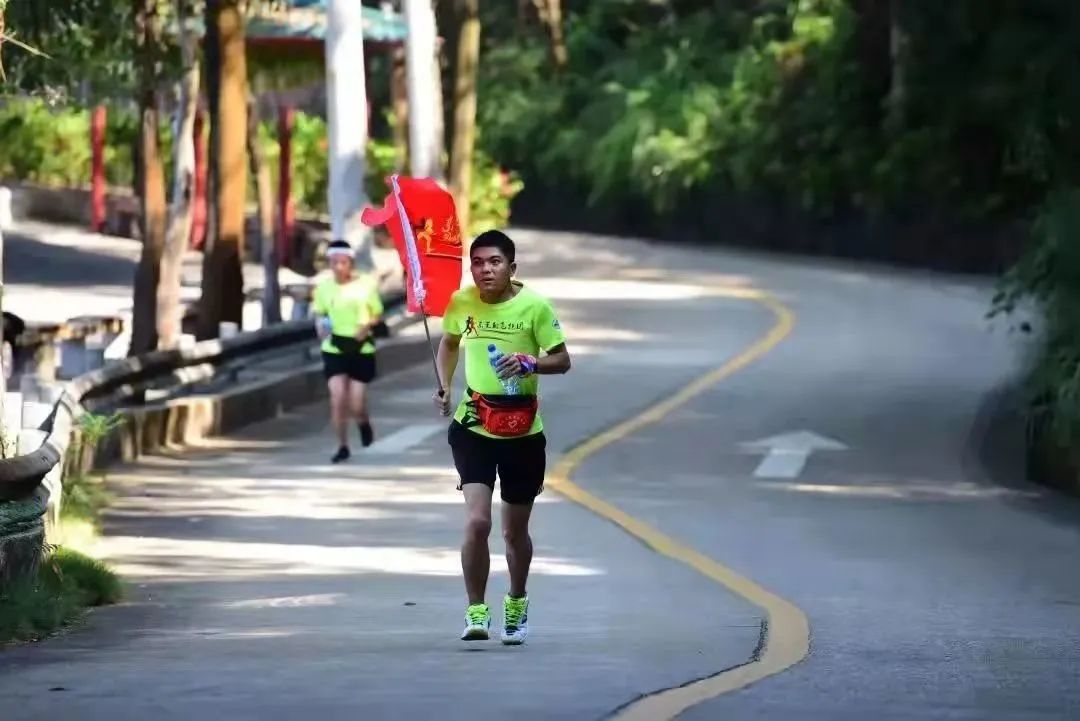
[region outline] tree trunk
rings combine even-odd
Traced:
[[[566,67],[568,60],[568,50],[566,44],[563,25],[561,0],[533,0],[538,14],[548,34],[552,61],[557,71],[561,71]]]
[[[442,165],[442,151],[445,146],[441,136],[443,124],[442,114],[444,109],[437,63],[435,23],[431,0],[403,0],[405,19],[408,25],[408,34],[406,40],[406,58],[409,133],[409,172],[414,177],[430,177],[442,180],[445,175]]]
[[[132,334],[128,355],[137,355],[153,351],[157,345],[157,290],[161,259],[166,229],[166,196],[164,174],[159,142],[159,116],[155,94],[155,85],[158,55],[160,51],[160,20],[156,0],[134,0],[135,48],[139,78],[139,180],[137,191],[141,206],[142,251],[136,271],[134,286]]]
[[[204,255],[201,295],[196,336],[200,340],[218,337],[221,322],[230,321],[241,327],[244,303],[242,264],[246,194],[247,78],[241,0],[208,0],[206,7],[206,58],[211,127],[210,170],[211,226]]]
[[[329,0],[327,7],[327,28],[325,41],[326,67],[328,166],[328,203],[333,239],[346,241],[353,249],[357,269],[365,272],[374,269],[373,238],[371,231],[361,220],[363,209],[367,205],[365,175],[369,114],[363,34],[363,7],[354,0]]]
[[[435,125],[434,132],[434,152],[432,177],[441,183],[446,182],[446,166],[445,162],[446,150],[446,114],[442,67],[442,45],[436,42],[431,63],[431,72],[433,76],[434,93],[432,99],[432,111]]]
[[[393,139],[396,152],[396,171],[402,172],[409,167],[408,152],[408,114],[409,108],[406,84],[406,75],[405,54],[403,49],[397,47],[392,54],[391,88],[391,99],[394,120],[393,129]]]
[[[854,39],[854,49],[860,81],[858,89],[861,120],[869,128],[883,128],[885,117],[885,107],[891,81],[890,38],[890,23],[888,3],[880,0],[851,0],[850,5],[855,18]]]
[[[192,33],[182,30],[181,47],[184,71],[180,84],[179,102],[176,112],[174,143],[175,163],[174,180],[165,249],[161,261],[161,274],[157,296],[158,311],[157,316],[158,347],[164,349],[176,348],[179,344],[181,329],[180,291],[183,259],[192,231],[194,203],[196,164],[194,138],[199,91],[199,65],[197,55],[197,37]],[[186,0],[176,0],[177,16],[181,29],[188,16]]]
[[[891,64],[890,85],[888,100],[888,126],[891,131],[899,131],[905,125],[906,105],[906,57],[908,40],[903,21],[902,0],[889,0],[890,20],[890,39],[889,44]]]
[[[279,265],[274,233],[274,198],[270,170],[265,160],[259,140],[258,127],[258,116],[253,97],[248,107],[248,124],[247,147],[251,172],[254,179],[257,198],[257,216],[260,251],[264,272],[262,327],[281,322],[281,295],[278,278]]]
[[[471,174],[476,126],[477,78],[480,46],[481,24],[479,17],[479,0],[457,0],[458,20],[458,36],[455,69],[455,87],[453,99],[453,130],[450,166],[450,189],[453,194],[462,233],[470,237],[470,204]]]

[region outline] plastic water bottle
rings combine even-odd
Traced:
[[[332,332],[332,322],[329,317],[323,316],[320,320],[320,326],[323,331],[328,334]]]
[[[500,378],[500,382],[502,386],[504,393],[508,395],[518,395],[520,391],[516,379],[512,378]],[[488,344],[488,351],[489,363],[498,376],[497,366],[503,355],[497,348],[495,344]]]

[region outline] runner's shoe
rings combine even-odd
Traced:
[[[349,448],[346,446],[341,446],[335,454],[331,459],[331,463],[339,463],[349,459],[351,454]]]
[[[529,602],[528,597],[514,598],[507,594],[504,599],[504,625],[502,635],[502,643],[508,645],[519,645],[524,643],[528,635],[528,610]]]
[[[465,616],[466,622],[466,626],[461,636],[461,640],[485,640],[489,639],[489,634],[491,618],[489,607],[485,604],[473,604],[468,607]]]
[[[363,447],[369,447],[374,442],[374,433],[371,424],[366,422],[358,424]]]

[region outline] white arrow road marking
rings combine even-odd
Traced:
[[[423,441],[440,430],[445,431],[447,427],[447,423],[433,423],[429,424],[418,424],[407,426],[384,438],[376,440],[364,453],[382,455],[389,455],[402,452]]]
[[[767,451],[766,455],[755,470],[754,475],[763,478],[795,478],[800,475],[811,453],[817,450],[839,451],[849,449],[844,443],[807,431],[796,431],[742,444],[743,449],[750,451]]]

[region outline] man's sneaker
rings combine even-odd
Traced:
[[[350,459],[350,449],[346,446],[341,446],[335,454],[331,459],[331,462],[336,464],[344,461]]]
[[[527,597],[514,598],[507,594],[504,599],[504,625],[502,635],[502,643],[508,645],[519,645],[525,642],[528,635],[528,608],[529,602]]]
[[[489,607],[485,604],[474,604],[469,606],[465,614],[466,626],[460,638],[467,641],[476,640],[485,640],[489,639],[489,634],[491,618]]]
[[[373,429],[370,423],[365,422],[358,424],[363,447],[369,447],[374,442],[374,434]]]

